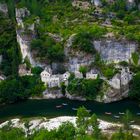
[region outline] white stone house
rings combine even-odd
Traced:
[[[92,70],[86,73],[86,79],[97,79],[98,75],[98,73],[94,70]]]
[[[78,71],[75,71],[74,74],[75,74],[75,78],[83,79],[81,78],[83,78],[83,74]]]
[[[63,81],[67,81],[70,76],[70,74],[71,73],[67,72],[62,75],[63,79]]]
[[[123,86],[124,86],[128,85],[133,76],[133,75],[129,70],[129,68],[122,68],[122,69],[120,74],[116,74],[112,79],[108,81],[109,85],[116,89],[120,89],[122,85]]]
[[[52,71],[49,69],[45,69],[41,74],[41,78],[42,82],[46,83],[44,84],[46,85],[50,88],[56,87],[60,87],[61,86],[61,82],[65,82],[66,85],[68,83],[68,79],[70,75],[70,73],[68,72],[65,73],[61,75],[62,74],[52,75]]]

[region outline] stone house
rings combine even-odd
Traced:
[[[120,73],[116,74],[110,81],[109,79],[109,85],[114,88],[117,89],[121,89],[122,86],[127,86],[132,78],[133,76],[134,75],[130,72],[128,67],[126,68],[122,68]]]
[[[75,71],[74,74],[75,74],[75,78],[83,79],[81,78],[83,78],[83,74],[78,71]]]
[[[63,74],[59,74],[53,75],[51,69],[49,68],[50,69],[46,69],[40,74],[42,82],[46,83],[44,84],[46,85],[50,88],[56,87],[60,87],[61,86],[61,82],[65,82],[65,84],[68,84],[68,79],[70,75],[70,74],[71,73],[67,72]]]
[[[67,81],[70,76],[70,73],[68,72],[64,73],[62,76],[63,78],[62,79],[63,81]]]
[[[98,72],[92,69],[92,70],[86,73],[86,79],[97,79],[98,75]]]

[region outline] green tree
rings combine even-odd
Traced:
[[[96,80],[92,79],[74,79],[70,81],[67,87],[67,91],[71,94],[75,94],[86,98],[87,99],[91,100],[95,99],[98,94],[100,94],[101,89],[103,81],[102,80],[97,78]]]
[[[119,132],[114,133],[111,138],[111,140],[124,140],[125,138],[125,133],[124,135],[123,131],[121,127],[119,130]]]
[[[130,129],[131,130],[130,122],[132,121],[132,115],[129,110],[127,110],[123,117],[123,119],[124,131],[125,129],[127,133]]]
[[[85,131],[87,130],[88,126],[88,120],[89,118],[88,117],[90,116],[89,111],[86,111],[88,110],[84,107],[80,107],[77,111],[77,117],[76,121],[77,127],[77,135],[80,136],[78,135],[82,136],[85,135]]]
[[[82,73],[84,78],[86,78],[86,74],[88,70],[87,66],[80,66],[79,71],[80,72]]]
[[[75,128],[72,123],[68,122],[63,123],[58,129],[57,134],[58,135],[58,139],[63,140],[74,140],[75,132]]]
[[[90,119],[89,122],[89,123],[92,127],[93,130],[92,135],[95,139],[100,140],[102,136],[101,131],[99,127],[99,122],[98,122],[96,114],[93,114]]]
[[[8,12],[8,14],[11,19],[15,20],[15,1],[13,0],[7,0]]]
[[[64,52],[63,47],[59,44],[55,44],[57,45],[54,45],[48,48],[47,56],[51,62],[62,62],[64,59]]]
[[[9,128],[6,130],[0,129],[0,140],[26,140],[24,133],[23,134],[22,130],[21,130],[17,128],[12,129],[14,128],[9,129]]]
[[[37,66],[38,67],[33,67],[31,70],[32,73],[36,75],[39,75],[43,70],[41,67]]]
[[[43,94],[41,94],[45,89],[44,84],[42,83],[38,77],[34,76],[24,76],[22,77],[15,78],[9,79],[7,79],[1,82],[0,83],[0,103],[13,103],[17,101],[26,99],[31,96],[39,96]]]
[[[135,52],[136,53],[132,53],[132,60],[135,65],[138,65],[139,58],[139,54]]]
[[[140,81],[140,72],[138,72],[133,78],[130,84],[130,89],[129,96],[132,98],[140,99],[140,83],[139,85]]]

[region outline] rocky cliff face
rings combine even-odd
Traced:
[[[130,62],[132,55],[132,53],[136,52],[138,47],[138,44],[134,42],[130,42],[126,40],[117,40],[112,37],[113,38],[103,38],[96,40],[93,41],[93,46],[97,51],[100,55],[102,60],[107,63],[118,63],[122,61]],[[68,40],[63,40],[63,38],[53,33],[48,33],[48,35],[58,42],[65,42],[64,44],[65,62],[63,63],[52,63],[52,70],[56,73],[61,71],[61,69],[65,69],[71,72],[79,71],[79,67],[82,65],[90,66],[93,61],[94,63],[94,55],[79,51],[76,50],[76,51],[72,49],[73,40],[75,36],[75,34],[71,35]],[[30,44],[32,40],[36,38],[35,29],[35,22],[25,27],[24,18],[30,16],[30,11],[26,8],[16,8],[16,12],[17,30],[17,40],[20,46],[23,61],[23,63],[26,58],[28,58],[32,66],[39,66],[44,67],[48,65],[46,64],[42,64],[36,60],[33,56],[30,48]],[[107,90],[105,91],[104,92],[104,96],[100,100],[104,102],[110,102],[120,100],[123,98],[128,96],[129,87],[129,83],[132,77],[132,76],[128,70],[127,72],[122,70],[121,72],[116,74],[111,80],[107,80],[104,76],[103,80],[107,82],[108,86]],[[87,4],[87,7],[91,6],[91,3],[97,6],[97,7],[102,5],[102,4],[101,0],[91,0],[92,3],[87,2],[85,4],[82,2],[84,8]],[[7,14],[8,10],[7,5],[3,4],[0,4],[0,11],[6,14]],[[133,0],[127,0],[127,3],[129,8],[133,7],[135,5],[135,1]],[[112,3],[115,1],[113,0],[107,0],[107,1]],[[53,93],[52,91],[47,91],[47,93]],[[27,34],[27,29],[31,33]],[[2,60],[1,55],[0,57],[0,63]],[[60,94],[61,90],[54,92],[59,92]],[[77,4],[77,2],[74,3]]]
[[[108,63],[113,63],[111,62],[117,63],[123,61],[129,62],[131,59],[131,54],[135,52],[137,47],[138,47],[138,44],[134,43],[135,42],[122,41],[118,41],[111,39],[113,40],[104,39],[106,40],[94,41],[93,43],[96,50],[100,53],[102,60],[103,60]]]
[[[30,16],[30,10],[29,12],[27,8],[16,8],[16,19],[18,27],[17,28],[17,40],[20,46],[21,51],[22,55],[23,63],[26,57],[27,58],[28,58],[29,61],[33,67],[36,66],[41,66],[43,65],[34,59],[30,49],[30,45],[31,41],[35,38],[35,23],[33,23],[29,25],[27,26],[29,27],[25,27],[25,25],[23,21],[24,18]],[[27,35],[26,30],[29,30],[30,33],[28,34]]]
[[[129,87],[129,83],[132,79],[133,75],[130,71],[128,67],[121,67],[120,73],[117,73],[112,79],[108,80],[105,81],[109,84],[107,85],[109,85],[107,90],[106,90],[102,99],[105,103],[107,103],[120,100],[124,98],[128,97]]]

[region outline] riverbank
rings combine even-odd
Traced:
[[[87,101],[86,98],[80,97],[82,96],[72,95],[68,94],[68,93],[64,95],[60,93],[55,94],[49,93],[47,94],[45,94],[41,97],[31,97],[28,99],[35,99],[39,100],[46,99],[56,99],[65,98],[71,100],[83,101]]]
[[[43,117],[39,119],[35,119],[27,121],[26,119],[26,121],[25,121],[21,119],[17,118],[6,121],[0,124],[0,128],[2,128],[9,125],[9,127],[17,128],[21,128],[26,134],[31,134],[40,129],[44,129],[43,128],[48,130],[49,131],[55,129],[56,129],[62,124],[65,122],[71,122],[76,128],[76,117],[70,116],[60,116],[62,117],[51,118],[53,119],[48,119],[44,117]],[[99,127],[102,131],[104,133],[114,133],[112,132],[119,130],[117,129],[123,126],[123,125],[119,123],[114,123],[102,120],[99,119]],[[131,125],[131,126],[136,132],[140,134],[140,126],[138,125]],[[25,127],[27,124],[28,121],[29,128]]]

